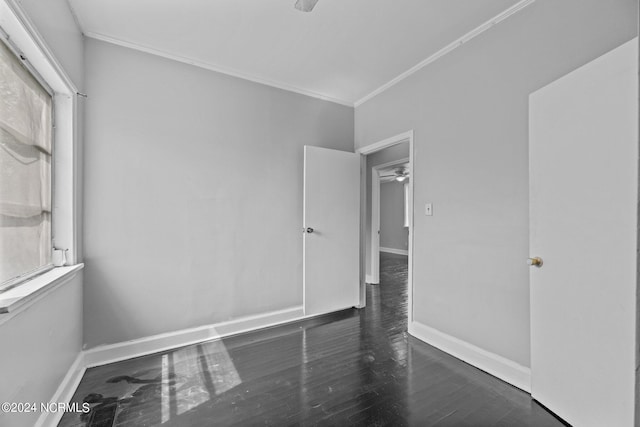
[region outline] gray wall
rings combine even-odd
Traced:
[[[404,182],[391,181],[382,183],[380,187],[380,247],[408,251],[408,227],[404,227]]]
[[[50,400],[82,348],[83,325],[82,320],[83,279],[81,271],[74,279],[39,299],[23,311],[7,319],[0,318],[0,342],[11,344],[3,346],[0,353],[0,401],[19,402],[46,402]],[[20,4],[66,72],[80,90],[83,86],[83,37],[76,25],[66,0],[21,0]],[[33,426],[41,413],[9,414],[0,414],[0,425],[21,426]]]
[[[38,406],[42,402],[49,402],[82,348],[82,271],[75,277],[38,300],[27,308],[5,321],[0,316],[0,339],[3,344],[0,354],[0,402],[36,402]],[[0,425],[14,427],[33,426],[40,415],[40,411],[33,413],[4,413],[0,411]]]
[[[372,216],[371,196],[372,186],[372,167],[402,159],[408,159],[410,156],[410,148],[409,143],[402,143],[384,149],[366,156],[366,188],[365,192],[366,196],[365,205],[366,213],[365,242],[365,271],[367,275],[371,275],[371,238]]]
[[[303,144],[353,151],[353,109],[261,85],[102,42],[86,40],[87,123],[86,150],[85,280],[85,347],[123,341],[302,305],[302,206]]]
[[[16,0],[27,14],[65,71],[77,87],[82,90],[84,86],[84,56],[83,52],[84,40],[80,30],[77,26],[66,0]]]
[[[597,0],[538,0],[527,8],[374,98],[356,109],[356,148],[411,129],[415,129],[414,282],[414,319],[419,322],[526,366],[530,365],[529,328],[529,272],[525,262],[528,252],[528,94],[637,35],[638,2],[634,0],[615,0],[604,2]],[[433,202],[434,216],[424,217],[424,205]]]

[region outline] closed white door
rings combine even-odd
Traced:
[[[638,186],[638,47],[636,39],[614,50],[532,94],[530,100],[530,256],[542,258],[542,266],[532,266],[530,272],[531,300],[531,360],[532,396],[573,426],[633,426],[636,359],[636,337]]]
[[[326,313],[359,305],[359,287],[360,177],[360,156],[357,154],[311,146],[304,146],[304,207],[303,211],[304,253],[303,257],[304,311],[305,315],[314,315]]]

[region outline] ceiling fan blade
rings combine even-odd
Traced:
[[[319,0],[297,0],[295,4],[295,8],[303,12],[311,12],[315,6],[318,1]]]

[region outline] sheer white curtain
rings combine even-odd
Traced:
[[[19,59],[0,41],[0,288],[2,283],[50,264],[52,248],[51,235],[51,165],[52,143],[52,100],[50,95],[32,76]]]

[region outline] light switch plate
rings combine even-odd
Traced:
[[[432,203],[429,203],[425,204],[425,215],[428,216],[432,216],[433,214],[433,208]]]

